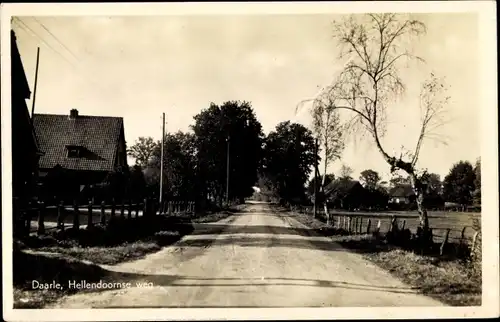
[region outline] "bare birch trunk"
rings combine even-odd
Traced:
[[[429,232],[429,223],[427,210],[424,202],[426,195],[425,191],[423,188],[422,184],[415,174],[411,173],[410,176],[412,187],[416,196],[417,210],[418,208],[420,226],[424,232]]]

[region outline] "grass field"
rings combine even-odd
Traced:
[[[476,231],[475,229],[480,228],[481,220],[481,213],[473,212],[457,212],[435,211],[428,212],[430,226],[433,230],[434,239],[437,243],[443,239],[447,229],[450,229],[449,242],[459,241],[463,228],[466,227],[464,234],[467,239],[471,241]],[[414,211],[372,212],[353,212],[330,209],[329,212],[333,219],[334,225],[337,225],[338,217],[346,216],[362,218],[364,230],[368,220],[370,218],[372,230],[377,224],[379,219],[381,222],[381,231],[385,232],[389,229],[392,216],[396,216],[400,225],[405,221],[405,227],[415,232],[419,224],[418,212]],[[326,218],[323,208],[319,208],[317,214],[320,221],[326,222]],[[306,207],[305,213],[312,215],[312,207]]]

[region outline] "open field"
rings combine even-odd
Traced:
[[[464,237],[471,241],[478,227],[480,230],[481,218],[481,213],[473,212],[457,212],[435,211],[428,211],[430,227],[433,229],[433,234],[437,243],[443,240],[447,228],[451,230],[448,238],[450,242],[458,242],[462,232],[465,226]],[[368,219],[370,219],[372,228],[376,226],[379,219],[381,223],[381,231],[386,231],[389,229],[392,216],[396,216],[400,225],[405,221],[405,227],[415,232],[419,224],[418,213],[414,211],[374,212],[353,212],[330,209],[329,211],[334,225],[337,225],[338,216],[358,217],[363,219],[363,227],[366,227]],[[323,208],[319,208],[317,213],[319,221],[326,222],[326,218]],[[313,215],[312,207],[303,207],[306,214]]]

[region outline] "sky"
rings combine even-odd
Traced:
[[[29,83],[34,85],[37,47],[40,53],[35,113],[67,114],[74,108],[84,115],[119,116],[124,118],[127,145],[132,145],[140,135],[161,139],[162,112],[166,113],[167,131],[188,130],[195,116],[212,102],[220,104],[228,100],[245,100],[251,103],[266,134],[280,122],[290,120],[310,126],[309,107],[305,107],[296,115],[296,106],[304,99],[312,98],[321,87],[329,84],[343,64],[337,57],[337,48],[332,36],[332,21],[342,16],[327,14],[304,14],[300,15],[208,16],[93,16],[63,16],[15,17],[12,26],[17,35],[20,52]],[[446,78],[451,99],[446,117],[451,121],[439,131],[447,140],[447,146],[431,140],[424,143],[418,165],[444,177],[454,163],[464,159],[473,163],[480,156],[478,28],[478,17],[472,13],[436,13],[413,15],[427,24],[427,34],[412,45],[414,52],[426,60],[425,67],[412,66],[401,73],[407,84],[407,95],[389,106],[388,131],[382,142],[388,153],[399,153],[401,145],[413,149],[419,132],[418,90],[424,75],[431,70]],[[373,169],[387,179],[389,168],[369,137],[357,140],[350,140],[340,159],[330,166],[329,172],[337,173],[342,164],[350,166],[356,179],[364,169]]]

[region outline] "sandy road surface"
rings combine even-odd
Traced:
[[[176,244],[140,260],[106,268],[112,271],[115,282],[132,282],[132,287],[128,289],[95,291],[91,293],[81,293],[64,298],[52,307],[66,308],[185,307],[265,307],[374,306],[438,306],[443,304],[418,294],[384,271],[363,259],[358,255],[346,251],[326,237],[310,236],[311,232],[292,218],[285,215],[272,213],[266,204],[248,204],[245,211],[217,223],[199,225],[194,233],[184,238]],[[136,282],[152,283],[152,287],[138,287]]]

